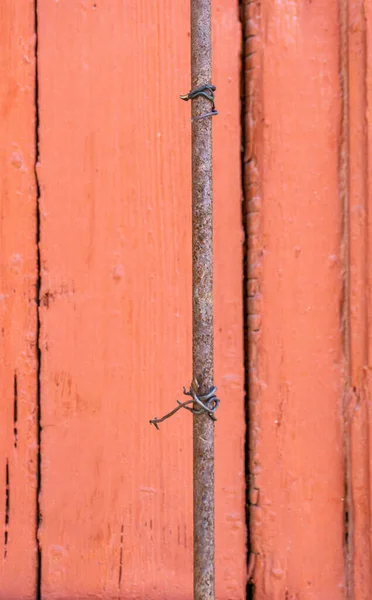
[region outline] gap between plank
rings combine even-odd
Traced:
[[[35,596],[36,600],[41,600],[42,557],[42,553],[40,541],[41,511],[40,501],[41,487],[41,383],[40,379],[41,375],[41,358],[40,331],[41,326],[40,319],[41,283],[40,229],[40,187],[38,175],[39,151],[39,80],[38,57],[38,1],[34,0],[35,69],[35,82],[34,86],[35,92],[34,100],[35,130],[35,165],[34,169],[36,193],[36,255],[37,269],[36,292],[36,308],[37,312],[36,329],[37,376],[36,385],[36,427],[37,447],[36,502],[35,529],[35,537],[37,553],[36,574],[36,592]]]

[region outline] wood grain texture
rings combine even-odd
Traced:
[[[251,545],[255,599],[345,599],[344,554],[344,484],[342,411],[344,386],[342,324],[342,207],[339,194],[339,155],[341,108],[340,104],[338,2],[325,0],[314,2],[246,2],[246,79],[247,111],[246,184],[249,239],[249,324]]]
[[[84,1],[73,3],[38,0],[40,103],[41,269],[42,291],[41,314],[42,454],[41,500],[42,592],[44,598],[190,598],[192,587],[192,459],[191,420],[185,411],[164,424],[159,434],[147,421],[173,407],[191,376],[191,252],[190,111],[178,97],[189,90],[189,12],[184,3],[162,0],[158,2]],[[222,116],[215,120],[216,380],[222,400],[217,427],[216,501],[217,598],[243,599],[245,591],[244,460],[241,221],[239,101],[239,64],[240,34],[236,2],[223,0],[214,3],[215,79],[218,90],[218,106]]]
[[[370,554],[372,550],[372,533],[371,529],[372,517],[372,504],[371,500],[372,490],[372,481],[371,462],[370,458],[372,455],[372,423],[370,407],[370,400],[372,397],[372,380],[371,376],[372,368],[372,346],[371,323],[371,307],[372,273],[372,263],[369,258],[371,253],[372,227],[371,208],[372,186],[372,118],[371,110],[372,106],[372,48],[370,43],[367,43],[366,54],[366,111],[365,115],[366,121],[365,125],[368,133],[367,142],[367,194],[366,201],[367,253],[368,259],[366,264],[367,274],[366,278],[367,306],[367,321],[369,334],[367,344],[367,356],[365,389],[368,401],[365,405],[368,411],[368,421],[369,425],[368,438],[369,480],[369,522],[370,526],[369,535],[369,550]],[[365,10],[364,17],[366,21],[365,39],[370,41],[372,33],[372,0],[367,0],[365,4]],[[367,576],[368,583],[372,588],[371,581],[371,575],[369,570]]]
[[[368,221],[369,217],[369,202],[368,147],[369,131],[367,117],[367,67],[367,34],[366,3],[360,0],[349,0],[347,18],[347,42],[343,50],[347,55],[347,88],[348,166],[347,239],[348,253],[344,268],[348,279],[347,325],[348,329],[348,358],[347,399],[345,417],[349,439],[346,447],[349,452],[348,458],[349,534],[349,586],[355,600],[364,600],[372,596],[371,564],[371,501],[370,398],[368,367],[370,361],[369,350],[370,339],[369,314],[370,295],[368,283],[369,241]]]
[[[5,0],[0,5],[0,253],[0,507],[0,599],[35,599],[36,565],[37,409],[36,289],[37,275],[35,156],[35,47],[33,2],[26,0],[21,3]]]

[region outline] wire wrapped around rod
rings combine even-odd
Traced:
[[[205,395],[198,395],[196,391],[199,386],[194,378],[189,390],[184,388],[183,394],[192,398],[183,402],[177,401],[178,406],[161,418],[156,417],[148,422],[159,429],[159,424],[172,416],[181,409],[184,408],[193,414],[197,415],[206,412],[212,420],[216,421],[215,413],[220,403],[220,401],[216,395],[217,388],[213,386]],[[190,406],[192,403],[193,407]]]
[[[191,119],[192,122],[195,121],[206,118],[206,117],[218,115],[215,105],[214,92],[216,91],[216,87],[211,84],[204,84],[191,90],[188,94],[182,95],[180,97],[183,101],[193,100],[198,97],[203,97],[208,100],[212,103],[212,108],[209,112],[196,116]]]

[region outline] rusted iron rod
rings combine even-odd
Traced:
[[[193,281],[193,379],[198,383],[197,394],[206,395],[214,384],[214,342],[213,319],[213,232],[212,171],[212,116],[199,119],[197,117],[211,112],[211,103],[205,96],[198,96],[192,100],[192,261]],[[193,500],[194,522],[194,600],[215,600],[214,535],[214,421],[206,411],[193,415]],[[207,84],[212,84],[211,17],[211,0],[191,0],[191,89]]]

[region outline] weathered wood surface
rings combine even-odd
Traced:
[[[247,137],[245,174],[249,239],[249,282],[250,466],[251,574],[257,600],[280,598],[308,600],[322,598],[363,600],[371,597],[371,526],[370,343],[370,197],[370,139],[371,53],[367,42],[370,31],[372,2],[359,0],[310,2],[245,2],[246,131]]]
[[[32,1],[15,2],[11,0],[4,0],[0,6],[0,399],[0,599],[35,599],[37,571],[36,512],[37,484],[37,326],[37,244],[35,160],[36,160],[35,127],[35,62],[34,7]]]
[[[345,370],[343,258],[343,206],[340,191],[340,160],[339,153],[342,112],[339,70],[340,34],[337,1],[323,0],[319,2],[246,2],[246,129],[248,137],[245,174],[249,236],[249,296],[250,440],[251,548],[256,600],[279,598],[296,599],[345,598],[344,534],[345,484],[343,438],[343,413]]]
[[[54,2],[38,1],[40,135],[41,279],[41,363],[42,453],[41,496],[42,593],[44,598],[189,598],[192,590],[192,432],[190,415],[184,412],[156,430],[147,422],[171,408],[191,378],[191,252],[190,109],[178,97],[190,89],[189,38],[189,13],[186,4],[165,0],[157,2]],[[245,592],[244,421],[242,315],[242,247],[241,224],[239,76],[241,37],[236,3],[225,0],[214,5],[215,75],[221,116],[215,119],[216,378],[222,403],[218,416],[216,458],[217,598],[241,599]]]

